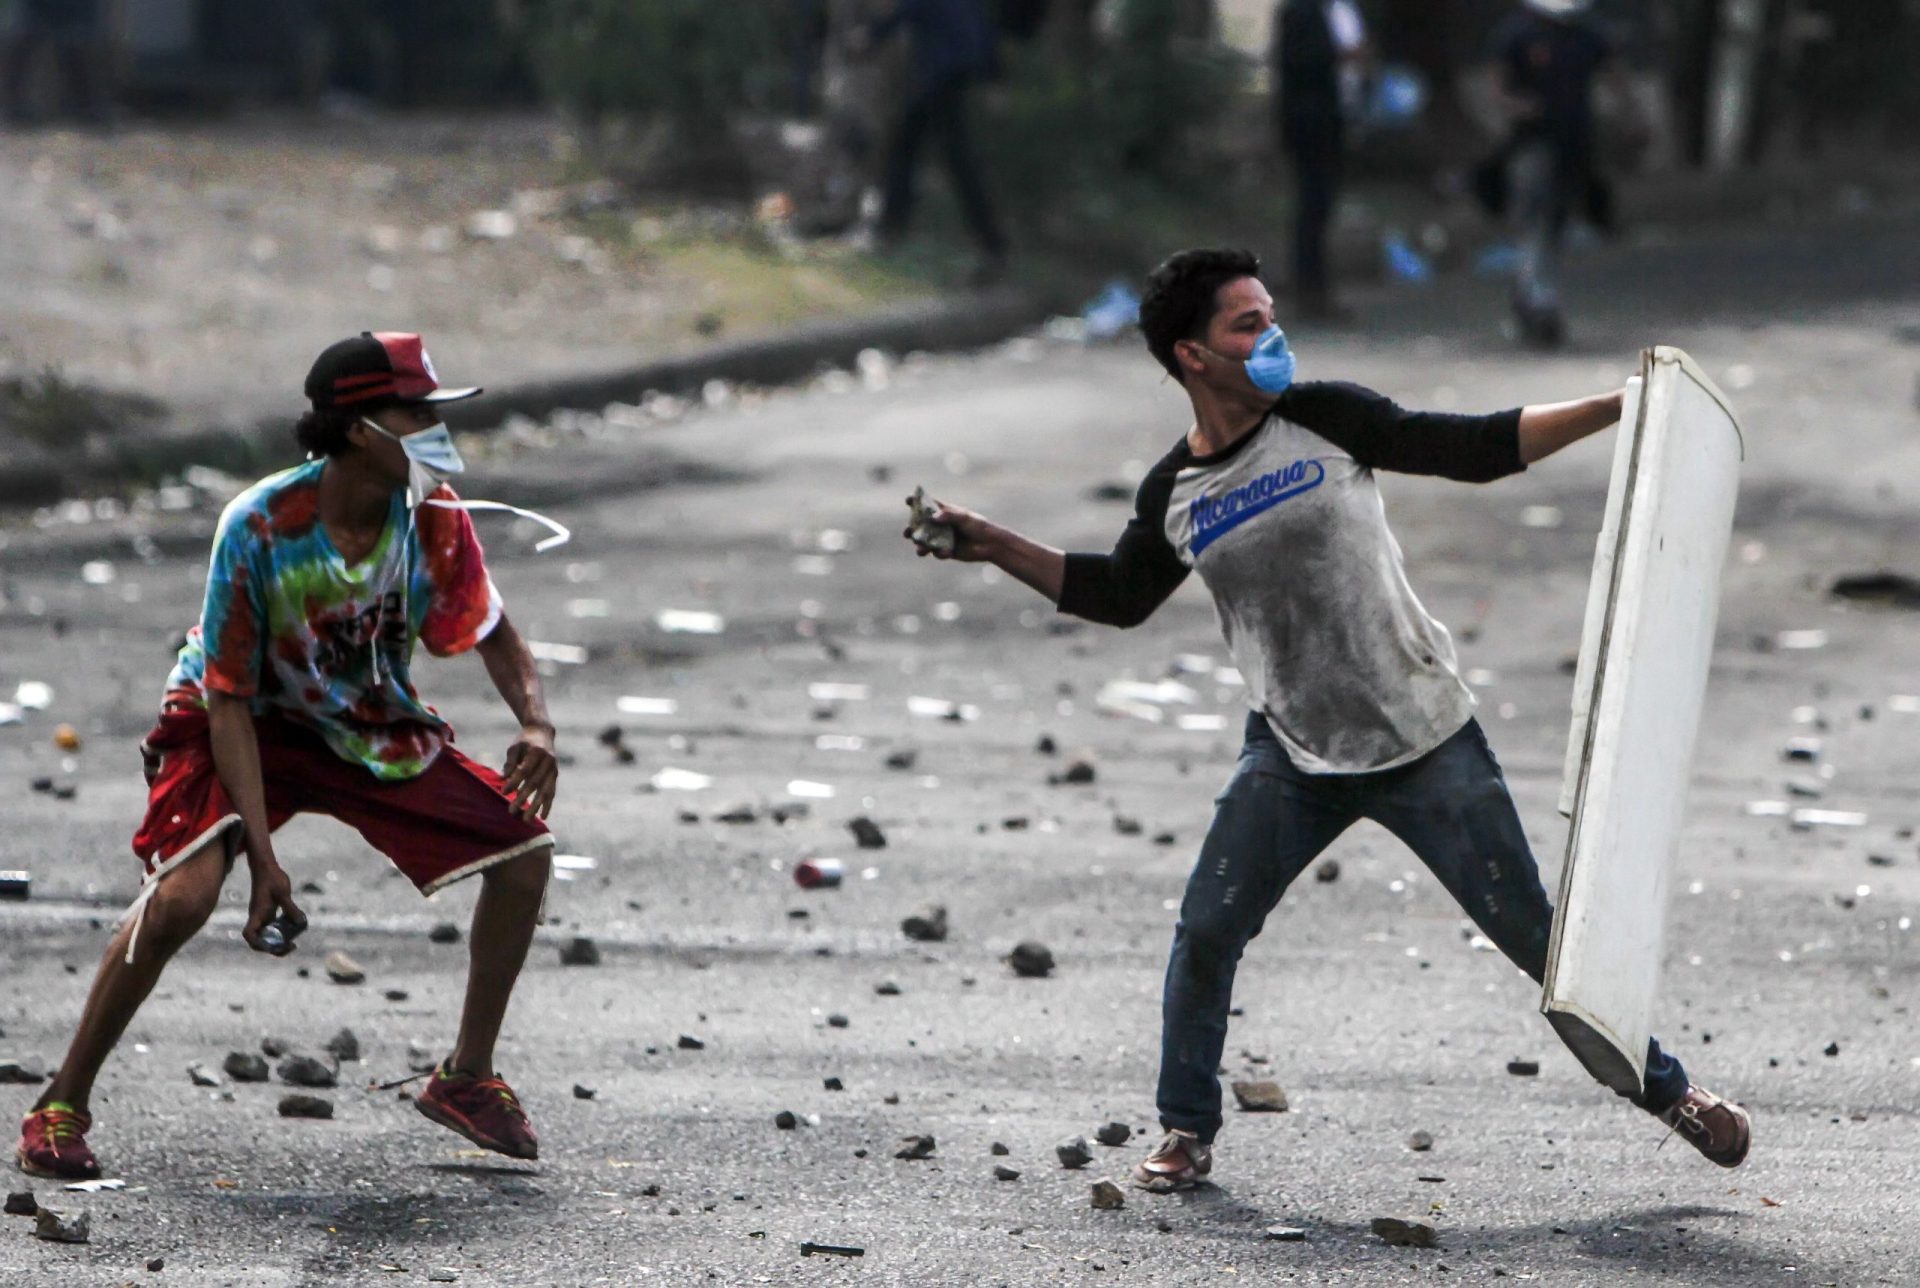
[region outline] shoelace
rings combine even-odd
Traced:
[[[45,1109],[40,1112],[48,1142],[57,1147],[63,1144],[80,1140],[84,1131],[76,1113],[55,1109]]]
[[[1675,1107],[1674,1121],[1669,1124],[1669,1129],[1656,1147],[1656,1153],[1684,1126],[1691,1134],[1711,1136],[1711,1130],[1700,1118],[1700,1109],[1690,1102],[1684,1101]]]

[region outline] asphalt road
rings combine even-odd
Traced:
[[[1450,1278],[1691,1285],[1920,1284],[1920,1039],[1915,1032],[1919,702],[1916,617],[1835,602],[1826,589],[1843,572],[1917,567],[1915,389],[1920,223],[1892,216],[1598,252],[1576,271],[1576,346],[1550,358],[1516,355],[1498,338],[1498,289],[1480,282],[1367,301],[1361,331],[1294,334],[1304,377],[1350,377],[1417,405],[1483,409],[1598,391],[1628,376],[1641,344],[1681,343],[1721,380],[1744,413],[1749,455],[1685,845],[1677,867],[1658,1029],[1703,1083],[1751,1106],[1757,1141],[1747,1167],[1723,1173],[1591,1083],[1537,1015],[1537,990],[1495,955],[1474,950],[1457,908],[1394,840],[1365,825],[1338,842],[1339,881],[1296,885],[1242,966],[1227,1070],[1284,1084],[1289,1114],[1230,1114],[1209,1189],[1091,1211],[1089,1181],[1123,1176],[1147,1143],[1105,1148],[1083,1173],[1058,1168],[1052,1145],[1111,1120],[1151,1128],[1160,972],[1184,875],[1234,757],[1239,695],[1202,671],[1181,676],[1229,733],[1100,714],[1102,684],[1227,661],[1197,584],[1131,633],[1072,625],[1006,578],[912,559],[896,534],[914,483],[1073,549],[1105,548],[1128,512],[1090,489],[1135,477],[1184,427],[1182,402],[1140,351],[1024,341],[983,356],[895,366],[880,389],[827,382],[638,429],[579,426],[503,439],[468,495],[549,498],[576,541],[537,558],[520,532],[481,519],[510,611],[531,638],[587,650],[549,680],[570,764],[556,820],[563,852],[595,860],[558,882],[500,1054],[544,1138],[538,1165],[478,1156],[373,1083],[405,1075],[407,1042],[450,1043],[466,950],[428,942],[434,922],[466,919],[471,888],[423,902],[352,834],[326,820],[296,820],[281,847],[315,922],[296,959],[270,962],[238,942],[242,888],[168,975],[101,1081],[92,1141],[124,1192],[39,1197],[93,1214],[90,1246],[40,1243],[21,1218],[0,1218],[0,1284],[390,1285],[453,1267],[463,1284],[1174,1284],[1261,1281],[1387,1285]],[[174,638],[195,616],[212,509],[160,515],[5,520],[0,697],[24,678],[52,685],[53,705],[0,733],[5,867],[33,870],[32,900],[0,904],[0,1056],[57,1061],[113,916],[138,887],[126,840],[143,800],[134,743],[150,718]],[[1610,450],[1604,437],[1492,487],[1392,479],[1388,506],[1417,590],[1454,631],[1551,886],[1565,832],[1554,810],[1577,631]],[[191,1087],[184,1069],[277,1035],[313,1048],[346,1024],[364,1043],[327,1123],[281,1121],[276,1086]],[[503,753],[509,724],[472,658],[420,667],[471,755]],[[1743,808],[1823,769],[1782,760],[1788,737],[1824,738],[1823,806],[1867,813],[1866,826],[1799,831]],[[1437,1250],[1388,1249],[1367,1228],[1378,1214],[1432,1216]],[[1001,958],[1021,939],[1044,940],[1060,961],[1052,979],[1016,980]],[[909,943],[897,923],[929,900],[951,911],[947,943]],[[788,871],[819,855],[846,862],[844,887],[804,893]],[[721,613],[720,635],[663,632],[663,608]],[[358,958],[369,982],[335,986],[317,966],[330,948]],[[600,966],[562,967],[555,945],[577,933],[599,941]],[[856,850],[845,823],[864,813],[885,829],[886,849]],[[832,788],[783,825],[765,811],[811,784]],[[704,791],[649,790],[668,766],[711,777]],[[977,708],[971,721],[913,715],[914,696]],[[86,740],[69,774],[50,741],[57,720]],[[802,1240],[863,1246],[862,1259],[801,1258]],[[1091,786],[1048,785],[1073,755],[1096,764]],[[671,715],[620,714],[621,695],[674,700]],[[931,1160],[895,1160],[902,1136],[936,1136]],[[595,737],[616,723],[636,758],[624,766]],[[72,801],[28,790],[45,773],[78,786]],[[864,684],[865,699],[810,697],[817,683]],[[1816,630],[1821,648],[1780,648],[1779,632]],[[1263,1241],[1272,1223],[1304,1227],[1304,1243]],[[1508,1076],[1512,1057],[1539,1059],[1538,1078]],[[758,822],[713,820],[743,802]]]

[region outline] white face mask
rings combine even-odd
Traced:
[[[448,429],[443,422],[404,436],[393,433],[369,418],[362,417],[362,423],[398,443],[409,460],[409,505],[422,503],[447,478],[464,472],[464,463]]]

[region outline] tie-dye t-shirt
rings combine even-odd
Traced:
[[[385,529],[372,552],[360,563],[348,566],[318,519],[318,486],[325,461],[312,461],[261,481],[234,499],[223,513],[213,549],[204,606],[168,681],[169,699],[204,703],[207,689],[249,699],[255,714],[276,713],[315,729],[337,755],[387,780],[405,780],[426,771],[452,733],[447,723],[418,697],[408,670],[415,638],[438,657],[470,650],[494,629],[503,609],[467,512],[424,504],[409,518],[404,489],[395,489]],[[432,499],[455,499],[444,485]]]

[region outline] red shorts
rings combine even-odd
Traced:
[[[297,812],[327,814],[355,828],[425,894],[531,850],[553,844],[544,822],[519,816],[502,789],[502,776],[445,745],[427,771],[407,781],[387,782],[336,755],[317,734],[280,716],[254,717],[270,828],[276,830]],[[150,877],[218,835],[232,830],[230,844],[237,852],[241,819],[215,772],[206,710],[170,702],[144,743],[150,791],[146,817],[131,842]]]

